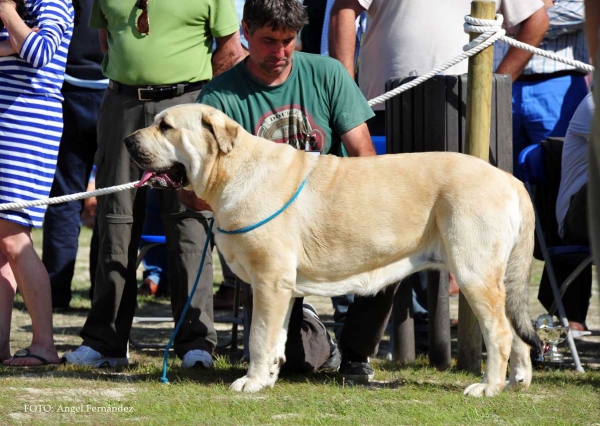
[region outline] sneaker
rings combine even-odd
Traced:
[[[329,333],[325,327],[321,322],[316,310],[312,305],[304,303],[303,306],[303,312],[317,320],[321,324],[325,330],[326,335],[330,348],[330,355],[328,359],[320,366],[318,370],[322,372],[331,373],[338,371],[342,360],[341,353],[331,337]]]
[[[342,379],[346,381],[351,381],[357,383],[367,383],[374,379],[374,371],[367,359],[367,362],[351,361],[342,362],[339,368],[339,372]]]
[[[213,364],[213,359],[211,355],[207,351],[201,350],[189,350],[184,356],[182,362],[182,368],[201,368],[208,369],[212,368]]]
[[[319,369],[319,371],[327,373],[334,373],[338,371],[340,367],[341,363],[341,353],[336,344],[331,353],[329,358],[323,363]]]
[[[146,278],[140,286],[138,290],[138,295],[148,296],[152,296],[156,297],[159,287],[159,285],[152,280],[148,278]]]
[[[233,287],[227,286],[222,283],[217,291],[213,296],[213,306],[215,310],[232,310],[234,303],[234,294],[235,290]]]
[[[76,351],[65,353],[62,358],[62,361],[69,364],[94,367],[99,368],[117,367],[128,366],[128,358],[126,357],[121,358],[107,357],[104,356],[90,347],[82,345],[75,350]]]
[[[339,370],[340,375],[343,380],[358,383],[367,383],[374,378],[374,371],[369,361],[369,357],[363,357],[350,350],[346,350],[343,354],[341,364]]]

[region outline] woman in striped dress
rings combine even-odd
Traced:
[[[74,11],[70,0],[0,0],[0,17],[4,27],[0,33],[0,204],[19,202],[48,197],[53,179],[62,129],[61,93],[68,48],[73,29]],[[10,366],[30,366],[56,363],[60,361],[53,341],[50,285],[48,275],[32,244],[30,228],[41,227],[45,210],[45,206],[11,210],[0,210],[0,360]],[[32,321],[33,335],[31,345],[10,357],[9,333],[13,299],[18,286]]]

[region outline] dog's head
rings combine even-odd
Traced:
[[[223,113],[209,106],[200,104],[187,104],[170,108],[157,115],[152,125],[135,132],[125,139],[125,145],[132,159],[138,167],[145,171],[138,186],[145,184],[158,188],[173,189],[186,187],[202,176],[204,170],[210,167],[217,157],[228,153],[233,149],[241,127]]]

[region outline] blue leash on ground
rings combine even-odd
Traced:
[[[201,258],[200,266],[192,289],[185,306],[181,314],[178,322],[165,349],[163,361],[163,371],[162,376],[159,381],[164,384],[168,384],[169,382],[166,376],[167,372],[167,364],[169,351],[185,317],[185,315],[190,305],[202,272],[207,251],[210,241],[214,221],[214,217],[212,217],[209,222],[207,236]]]

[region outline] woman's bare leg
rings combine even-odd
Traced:
[[[29,349],[32,353],[45,359],[50,363],[56,363],[60,362],[53,340],[52,313],[50,284],[48,274],[33,246],[30,228],[5,220],[0,220],[0,252],[6,257],[14,275],[19,290],[32,321],[33,338]],[[39,360],[32,358],[18,358],[14,357],[4,361],[5,365],[19,366],[42,364]]]
[[[16,290],[16,282],[14,276],[6,258],[0,252],[0,361],[3,361],[11,357],[10,346],[10,333],[13,303]]]

